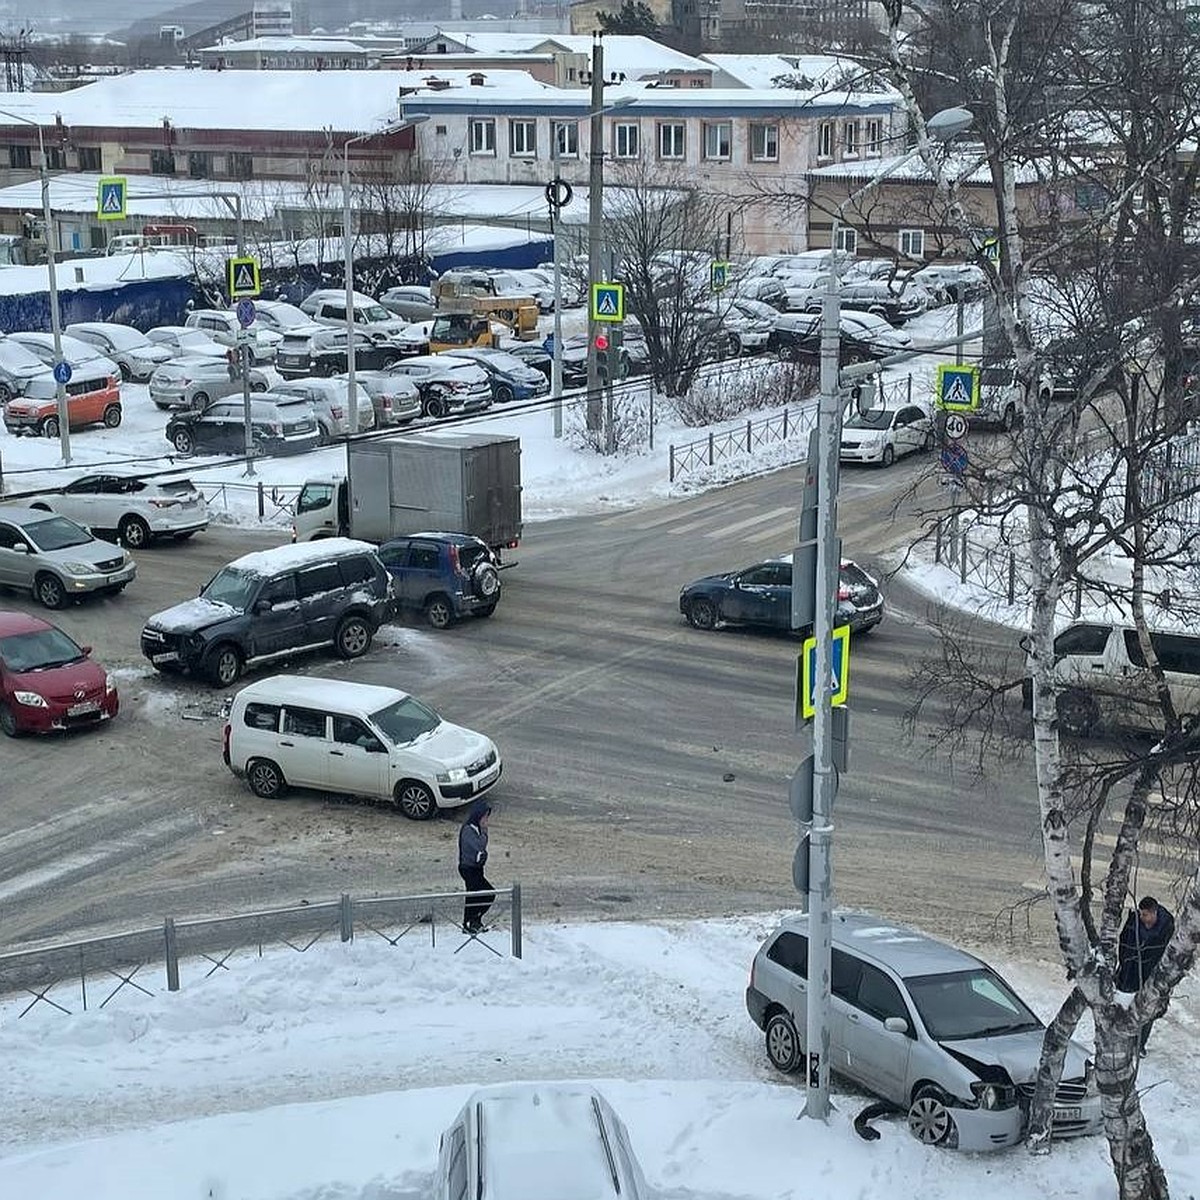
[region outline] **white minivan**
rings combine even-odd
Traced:
[[[261,798],[280,798],[290,786],[390,800],[405,816],[419,820],[431,818],[440,809],[467,805],[498,783],[503,766],[496,745],[486,736],[446,721],[421,701],[399,689],[305,676],[277,675],[248,685],[236,695],[224,733],[224,761]]]

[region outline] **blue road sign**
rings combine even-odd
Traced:
[[[714,291],[721,291],[727,286],[730,263],[723,261],[711,261],[710,266],[710,288]]]
[[[253,302],[249,299],[241,299],[236,306],[236,314],[239,324],[244,328],[249,327],[254,321],[256,317],[256,311]]]
[[[69,362],[64,360],[56,363],[53,368],[53,377],[58,384],[65,385],[71,380],[73,372]]]
[[[592,282],[590,292],[591,296],[590,317],[591,321],[620,323],[625,320],[625,304],[624,285],[617,283],[600,283]]]
[[[550,333],[544,340],[542,344],[543,350],[553,358],[555,347],[555,341],[553,333]]]
[[[957,364],[941,364],[937,366],[936,399],[937,407],[949,411],[973,411],[978,409],[980,401],[980,379],[981,373],[979,367]]]
[[[123,177],[104,177],[99,180],[97,198],[97,218],[102,221],[111,220],[123,220],[126,216],[127,180]]]
[[[850,625],[836,627],[832,632],[832,705],[842,705],[846,703],[848,692],[850,645]],[[805,640],[801,656],[800,705],[802,718],[810,718],[815,715],[816,703],[816,663],[817,641],[815,636]]]
[[[968,453],[965,447],[956,442],[951,442],[945,446],[941,452],[940,458],[943,468],[955,475],[961,475],[966,469],[969,463]]]

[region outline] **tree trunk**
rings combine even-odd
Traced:
[[[1132,1013],[1122,1005],[1112,1004],[1096,1007],[1096,1077],[1100,1092],[1105,1131],[1121,1200],[1169,1200],[1168,1183],[1145,1122],[1136,1085],[1138,1058],[1139,1028]]]
[[[1030,1107],[1027,1149],[1033,1155],[1048,1155],[1051,1148],[1051,1129],[1056,1089],[1061,1078],[1067,1050],[1072,1035],[1087,1007],[1087,1001],[1079,988],[1073,988],[1046,1030],[1033,1097]]]

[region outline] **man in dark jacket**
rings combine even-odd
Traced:
[[[458,869],[468,894],[464,904],[463,932],[473,934],[483,931],[482,921],[495,899],[494,889],[483,873],[488,855],[488,818],[493,808],[485,800],[475,801],[460,830],[458,842]]]
[[[1140,901],[1136,912],[1131,910],[1120,936],[1116,987],[1123,992],[1137,992],[1160,961],[1174,932],[1174,920],[1172,914],[1152,896],[1146,896]],[[1153,1021],[1149,1021],[1141,1028],[1140,1049],[1144,1053]]]

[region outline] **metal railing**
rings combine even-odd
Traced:
[[[103,1008],[125,988],[153,996],[151,971],[161,970],[167,991],[180,991],[185,979],[196,983],[236,964],[240,950],[262,957],[266,946],[283,946],[302,954],[322,939],[346,942],[371,934],[394,946],[413,931],[428,931],[431,948],[436,945],[439,930],[464,939],[454,953],[473,943],[500,957],[501,951],[480,935],[461,933],[462,910],[467,893],[457,892],[359,899],[343,894],[337,900],[215,918],[177,920],[168,916],[163,925],[95,938],[0,954],[0,1001],[23,1017],[40,1002],[70,1016],[70,1004]],[[489,920],[508,918],[509,954],[522,958],[522,894],[519,882],[508,888],[497,889]]]
[[[215,507],[219,502],[224,511],[229,511],[231,497],[250,492],[255,493],[258,520],[272,520],[279,516],[294,516],[296,502],[303,484],[267,484],[259,482],[219,481],[213,482],[193,480],[193,484],[204,496],[210,507]]]

